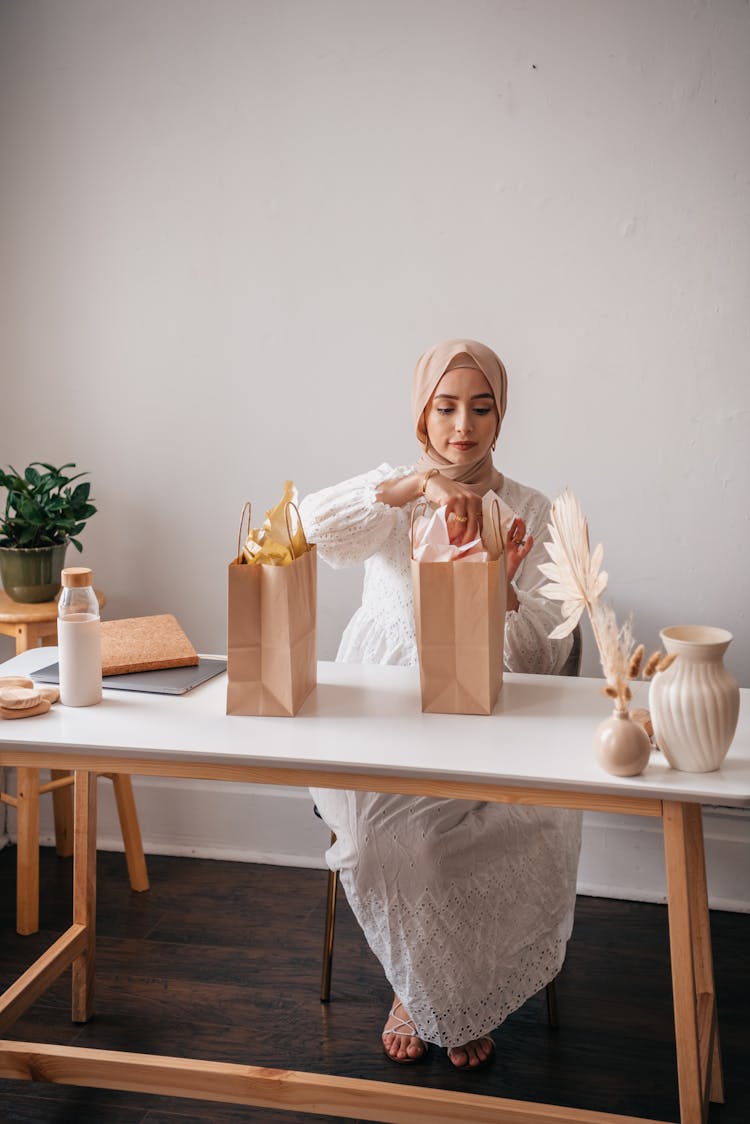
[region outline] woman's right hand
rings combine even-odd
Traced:
[[[450,479],[436,472],[427,479],[424,495],[427,500],[436,507],[444,507],[446,511],[446,522],[451,543],[457,546],[461,546],[481,536],[482,500],[473,490],[458,482]]]
[[[408,503],[425,498],[433,507],[446,507],[446,519],[450,540],[454,545],[461,546],[481,536],[481,525],[482,505],[481,498],[471,489],[434,471],[425,481],[423,472],[383,482],[376,491],[376,500],[390,506],[401,507]]]

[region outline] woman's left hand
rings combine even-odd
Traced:
[[[511,582],[523,561],[533,548],[534,540],[532,535],[526,533],[526,525],[523,519],[515,518],[511,526],[506,541],[506,551],[507,581]]]

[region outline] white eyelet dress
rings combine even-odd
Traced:
[[[330,867],[338,870],[351,907],[387,977],[413,1019],[422,1039],[445,1047],[460,1046],[489,1032],[558,974],[573,925],[581,814],[567,810],[314,788],[311,796],[337,840],[325,856]],[[384,480],[404,476],[415,470],[385,466],[306,497],[299,508],[308,539],[317,544],[319,556],[335,568],[365,561],[362,603],[343,633],[337,659],[348,662],[412,665],[417,663],[409,550],[410,505],[398,509],[375,501],[375,491]],[[515,577],[520,609],[506,616],[505,663],[507,670],[554,674],[561,671],[572,641],[549,641],[549,634],[560,620],[558,606],[536,592],[544,580],[536,566],[545,559],[549,502],[538,492],[505,478],[498,495],[526,524],[535,545]]]

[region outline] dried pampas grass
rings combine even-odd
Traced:
[[[588,613],[606,682],[604,693],[614,700],[617,711],[626,712],[633,695],[628,683],[640,674],[645,652],[643,645],[636,646],[630,618],[619,628],[613,608],[602,600],[609,576],[601,568],[603,560],[603,546],[600,542],[591,554],[587,521],[575,496],[566,490],[552,504],[549,528],[551,539],[544,544],[551,561],[540,565],[539,569],[550,581],[539,591],[549,599],[561,602],[563,620],[550,634],[550,638],[559,639],[568,635],[577,625],[584,611]],[[665,670],[675,657],[657,651],[650,656],[643,668],[644,677],[649,678],[658,671]]]

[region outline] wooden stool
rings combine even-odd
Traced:
[[[73,854],[73,805],[71,787],[75,781],[71,773],[51,769],[51,781],[40,785],[39,770],[19,766],[17,770],[17,796],[0,792],[0,801],[17,809],[17,931],[21,936],[37,932],[39,925],[39,795],[52,792],[57,855],[64,858]],[[55,645],[57,640],[57,601],[27,604],[14,601],[0,589],[0,633],[16,638],[16,654],[39,645]],[[149,890],[149,883],[130,775],[104,774],[113,784],[131,888],[138,892]],[[97,590],[100,607],[105,604],[105,596]]]
[[[16,639],[16,655],[36,646],[57,645],[57,617],[58,609],[57,600],[37,603],[21,603],[11,599],[5,591],[0,588],[0,633]],[[103,592],[95,591],[101,609],[106,602]]]

